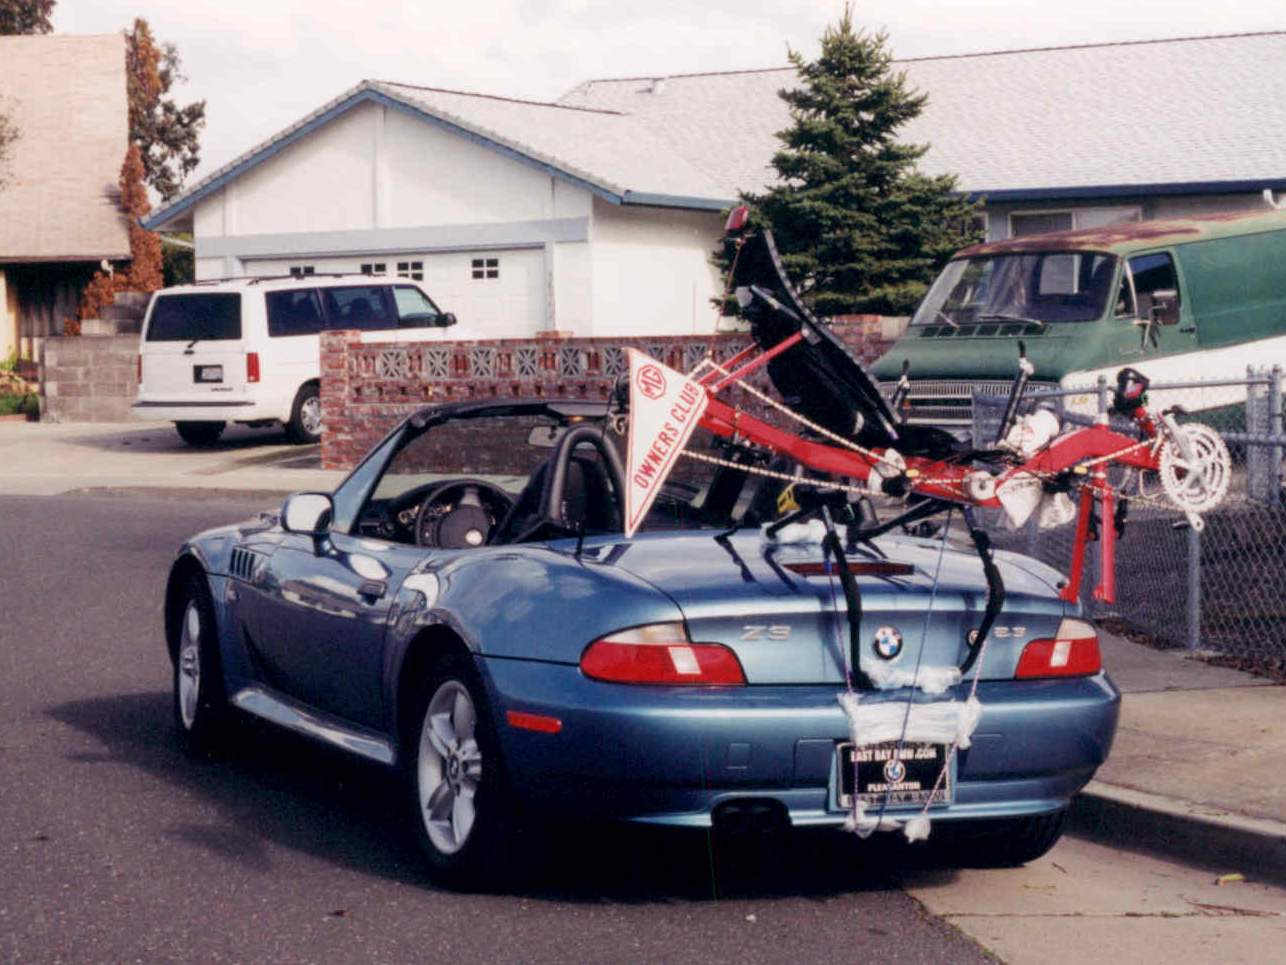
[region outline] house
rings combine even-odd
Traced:
[[[473,327],[500,338],[555,331],[586,335],[679,334],[712,330],[717,320],[710,301],[722,284],[709,262],[726,208],[741,190],[760,190],[775,177],[770,161],[790,117],[776,91],[795,82],[793,68],[588,81],[551,104],[366,80],[208,177],[147,220],[150,229],[195,231],[198,278],[251,273],[383,272],[421,279],[439,302]],[[920,166],[928,173],[956,173],[963,191],[982,199],[988,237],[1264,205],[1263,192],[1286,190],[1286,32],[1043,49],[900,61],[912,85],[930,94],[926,111],[902,131],[903,140],[932,145]]]
[[[49,335],[62,335],[65,319],[76,317],[81,290],[101,263],[130,257],[127,223],[118,206],[118,179],[128,143],[124,36],[116,34],[99,36],[0,36],[0,112],[7,116],[19,134],[0,170],[0,333],[0,358],[16,352],[24,358],[39,358],[40,343]]]

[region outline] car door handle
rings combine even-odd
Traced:
[[[1177,330],[1181,333],[1195,333],[1196,329],[1195,326],[1189,326],[1187,327],[1182,327]]]
[[[383,581],[377,581],[369,580],[362,583],[358,588],[358,595],[368,601],[373,602],[383,597],[387,591],[387,584]]]

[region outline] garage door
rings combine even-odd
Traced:
[[[406,253],[337,257],[258,260],[246,261],[246,273],[260,275],[365,271],[398,275],[420,279],[426,290],[442,310],[454,312],[462,326],[481,332],[488,338],[526,338],[545,327],[545,274],[542,248],[443,253]]]

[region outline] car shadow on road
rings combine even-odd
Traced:
[[[175,801],[193,797],[214,807],[218,818],[194,822],[190,806],[149,817],[163,835],[261,873],[271,867],[271,847],[285,847],[366,874],[432,889],[405,822],[402,788],[395,773],[249,719],[236,722],[229,748],[211,760],[192,760],[181,751],[173,734],[170,693],[156,692],[71,701],[48,709],[49,716],[101,741],[103,752],[77,755],[76,761],[127,765],[182,791]],[[564,824],[528,831],[511,863],[516,873],[500,892],[535,900],[638,903],[736,898],[826,897],[849,892],[893,890],[889,871],[911,865],[953,874],[930,848],[908,846],[890,834],[865,842],[834,832],[788,830],[737,837],[716,836],[703,831]]]

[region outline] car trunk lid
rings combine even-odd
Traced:
[[[826,575],[820,545],[776,545],[753,531],[720,540],[709,534],[636,538],[612,554],[615,563],[667,593],[682,608],[692,641],[722,643],[736,652],[750,684],[843,684],[849,636],[844,597],[838,578]],[[887,558],[863,550],[850,555],[862,599],[860,657],[864,666],[881,665],[898,670],[958,666],[968,651],[968,633],[979,625],[986,603],[986,582],[975,554],[949,549],[941,555],[938,581],[940,543],[916,539],[886,538],[879,543]],[[1007,588],[1006,602],[980,669],[984,679],[1012,679],[1024,643],[1053,635],[1065,610],[1038,564],[1026,568],[1006,555],[1001,564]],[[897,630],[901,646],[876,648],[877,631],[885,626]]]

